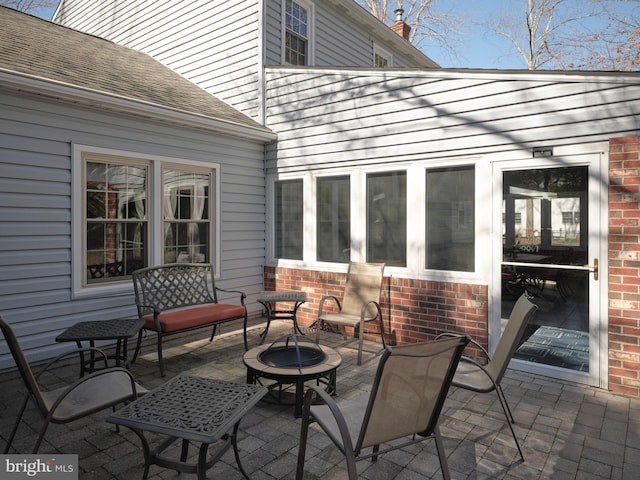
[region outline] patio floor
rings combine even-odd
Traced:
[[[452,477],[456,479],[615,479],[628,480],[640,478],[640,401],[592,388],[510,370],[502,384],[516,419],[515,429],[524,451],[526,462],[521,463],[495,394],[476,394],[452,387],[444,408],[441,426]],[[143,460],[138,438],[125,427],[119,432],[104,421],[107,411],[71,424],[50,426],[40,452],[78,453],[81,479],[141,479]],[[300,423],[293,415],[293,407],[260,403],[241,422],[239,445],[244,468],[254,480],[294,479]],[[165,352],[166,380],[179,373],[244,382],[247,374],[242,362],[243,349],[241,332],[228,325],[212,343],[208,342],[209,331],[202,331],[167,342]],[[442,478],[433,441],[428,441],[383,456],[375,463],[364,461],[358,463],[360,478],[372,480],[417,480]],[[375,353],[380,345],[366,342],[363,366],[356,366],[357,344],[352,341],[345,343],[339,335],[326,333],[322,342],[336,349],[344,359],[337,376],[338,400],[366,391],[372,381],[378,359]],[[314,430],[310,433],[304,479],[346,479],[343,458],[327,437]],[[0,438],[4,444],[19,404],[15,392],[25,391],[15,371],[0,374]],[[148,339],[141,356],[131,369],[140,383],[151,389],[163,382],[158,370],[153,339]],[[31,406],[14,442],[20,452],[30,452],[40,421]],[[230,450],[208,473],[207,478],[243,479],[236,467],[233,454]],[[171,479],[196,477],[152,466],[149,479]],[[267,343],[290,331],[291,322],[277,321],[272,324]],[[65,366],[55,371],[57,376],[48,380],[53,385],[62,378],[74,378],[78,369]],[[260,326],[252,326],[249,340],[255,344],[260,331]]]

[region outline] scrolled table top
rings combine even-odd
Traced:
[[[262,386],[237,383],[201,377],[179,375],[122,408],[108,417],[107,422],[126,426],[131,428],[155,432],[202,443],[213,443],[221,439],[267,392],[267,388]]]
[[[262,291],[259,295],[257,301],[262,303],[267,302],[307,302],[307,295],[305,291]]]
[[[57,336],[55,340],[59,342],[72,341],[101,340],[126,339],[137,334],[144,324],[144,320],[137,318],[130,318],[128,319],[98,320],[94,321],[85,321],[76,323]]]

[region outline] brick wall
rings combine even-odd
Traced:
[[[640,137],[630,136],[610,139],[609,190],[609,302],[608,308],[609,324],[609,386],[610,390],[638,397],[640,393],[640,223]]]
[[[385,326],[385,339],[391,344],[401,344],[432,340],[439,333],[446,331],[467,333],[486,347],[488,339],[488,290],[486,286],[385,277],[382,290],[381,305]],[[346,274],[297,269],[265,267],[264,274],[265,290],[303,290],[307,292],[308,302],[301,307],[297,317],[301,326],[310,326],[316,319],[320,300],[323,295],[333,295],[342,298]],[[365,335],[366,339],[380,341],[379,334]],[[371,323],[366,328],[376,332]]]

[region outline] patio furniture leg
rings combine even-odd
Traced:
[[[444,480],[450,480],[450,474],[447,460],[446,455],[444,448],[444,443],[441,434],[439,430],[439,426],[436,426],[434,430],[435,441],[439,459],[440,465]]]
[[[238,468],[242,474],[247,480],[251,480],[250,478],[244,469],[241,462],[238,449],[237,440],[237,434],[239,427],[240,422],[237,422],[234,427],[231,440],[233,448],[234,454]]]

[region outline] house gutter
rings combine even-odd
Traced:
[[[199,128],[222,134],[270,143],[277,139],[277,134],[266,127],[254,127],[238,123],[176,109],[109,93],[49,79],[36,77],[0,69],[0,86],[17,91],[39,95],[50,98],[64,100],[83,105],[95,107],[189,127]]]

